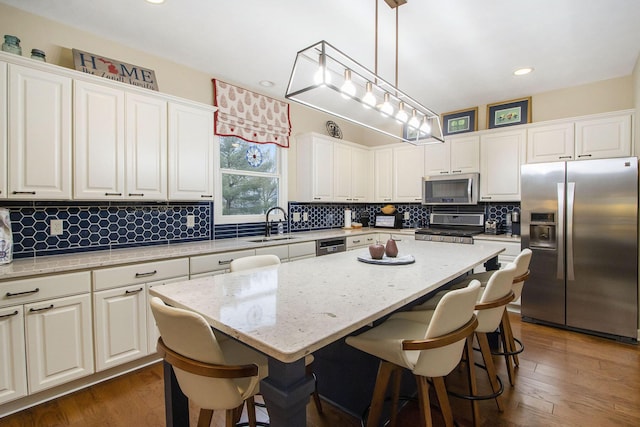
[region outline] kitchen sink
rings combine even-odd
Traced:
[[[254,243],[263,243],[275,241],[283,241],[292,240],[296,239],[296,237],[288,236],[276,236],[274,237],[263,237],[258,239],[248,240],[249,242]]]

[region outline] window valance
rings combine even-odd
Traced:
[[[215,134],[222,136],[236,136],[250,142],[261,143],[270,143],[289,148],[289,138],[291,131],[289,111],[289,104],[218,80],[213,78],[214,90],[214,104],[218,109],[215,114]]]

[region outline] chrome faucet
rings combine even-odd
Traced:
[[[265,237],[270,237],[271,233],[269,218],[270,213],[274,210],[279,210],[282,212],[284,216],[284,220],[287,221],[287,215],[284,209],[278,206],[276,206],[267,210],[266,214],[265,223]]]

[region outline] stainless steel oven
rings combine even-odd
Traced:
[[[422,204],[427,205],[475,205],[478,203],[479,189],[479,173],[471,173],[469,174],[461,174],[442,176],[428,176],[423,178],[422,197]]]

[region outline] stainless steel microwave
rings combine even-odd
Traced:
[[[428,176],[423,178],[422,195],[422,204],[427,205],[474,205],[478,203],[479,189],[479,173],[470,173],[468,174],[462,174],[442,176]]]

